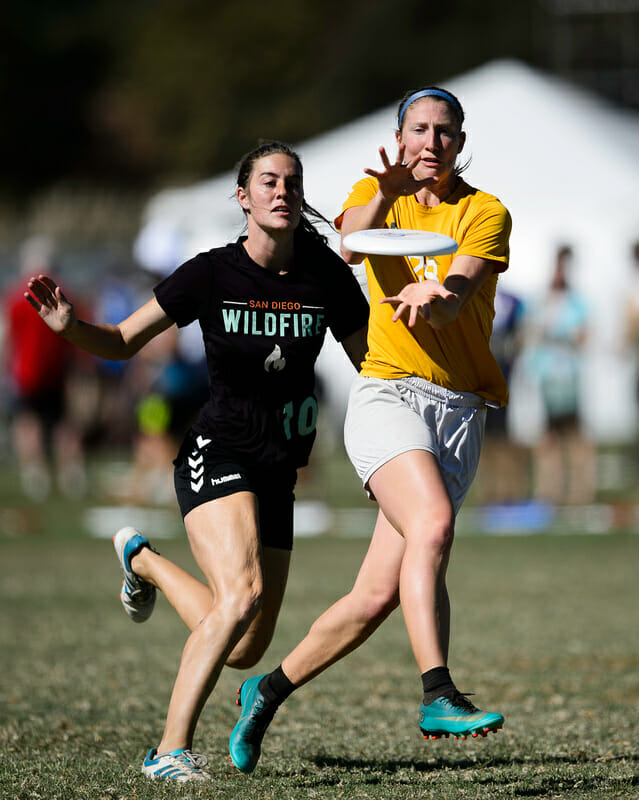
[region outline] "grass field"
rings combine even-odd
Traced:
[[[54,499],[43,507],[28,508],[5,486],[0,514],[0,609],[0,797],[15,800],[142,800],[174,797],[267,800],[310,798],[460,798],[639,798],[638,758],[639,744],[639,536],[632,534],[510,537],[460,536],[455,545],[449,580],[453,607],[452,670],[462,691],[475,691],[477,705],[501,711],[507,718],[503,731],[486,739],[423,741],[415,724],[421,687],[400,614],[396,613],[365,646],[291,697],[278,713],[266,739],[262,761],[251,778],[234,771],[227,757],[227,737],[236,719],[235,692],[244,675],[226,670],[205,710],[198,731],[195,750],[208,755],[213,784],[183,787],[148,781],[138,771],[142,756],[158,739],[185,632],[162,597],[151,621],[140,627],[128,622],[118,602],[119,571],[110,541],[87,538],[82,523],[85,507]],[[349,587],[368,540],[324,536],[297,541],[289,589],[274,642],[258,670],[275,667],[320,611]],[[193,561],[183,539],[162,541],[161,552],[190,567]]]

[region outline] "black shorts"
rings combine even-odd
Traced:
[[[260,540],[263,546],[291,550],[293,543],[293,518],[294,490],[298,470],[289,466],[266,465],[248,466],[238,457],[218,449],[205,437],[196,435],[191,431],[187,435],[175,460],[174,482],[177,498],[183,518],[198,505],[242,491],[249,491],[256,495],[258,502]]]
[[[58,387],[22,395],[17,394],[10,399],[9,406],[11,415],[16,415],[22,413],[31,413],[37,417],[47,430],[60,423],[64,415],[65,396],[63,387]]]

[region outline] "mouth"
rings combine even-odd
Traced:
[[[283,205],[279,205],[273,209],[273,213],[284,215],[290,215],[291,213],[291,209],[287,206]]]

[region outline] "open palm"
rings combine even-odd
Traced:
[[[412,195],[428,184],[429,179],[415,180],[412,170],[418,165],[420,159],[419,155],[407,164],[403,162],[405,149],[405,145],[399,144],[398,153],[395,163],[391,163],[384,147],[380,147],[379,151],[384,170],[363,169],[365,173],[377,179],[380,192],[384,197],[395,199],[400,196]]]
[[[28,281],[27,286],[29,291],[24,293],[25,298],[49,327],[56,333],[61,334],[70,329],[76,323],[76,316],[72,305],[63,294],[61,288],[49,276],[41,275],[36,278],[32,278]]]

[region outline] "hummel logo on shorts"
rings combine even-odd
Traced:
[[[242,479],[240,473],[233,473],[228,475],[222,476],[218,478],[211,478],[211,485],[215,486],[229,482],[235,480]]]

